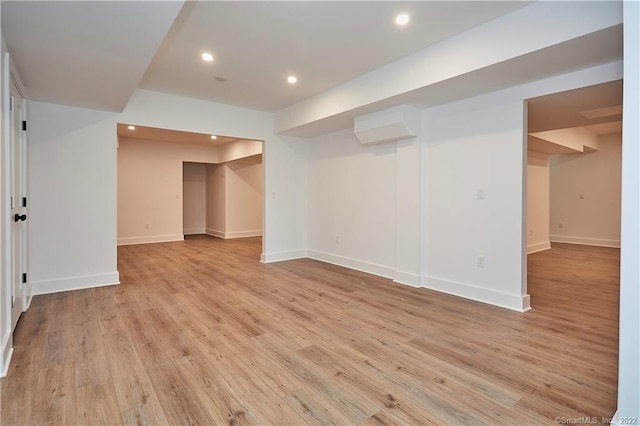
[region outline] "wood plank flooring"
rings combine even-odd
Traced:
[[[395,284],[388,280],[307,259],[266,265],[259,263],[260,238],[225,240],[196,235],[183,242],[118,247],[122,285],[35,297],[17,329],[15,353],[8,375],[1,383],[1,425],[44,424],[171,424],[188,425],[417,424],[554,424],[554,418],[612,417],[616,406],[619,250],[558,244],[551,250],[529,256],[529,289],[534,310],[522,314],[430,291]]]

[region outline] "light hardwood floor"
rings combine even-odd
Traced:
[[[307,259],[266,265],[259,263],[260,238],[222,240],[198,235],[183,242],[119,247],[118,252],[122,285],[36,297],[17,328],[15,353],[8,376],[2,380],[2,425],[29,424],[313,424],[554,424],[554,418],[611,417],[615,411],[617,372],[618,250],[565,245],[529,257],[529,289],[534,310],[523,314],[430,291],[398,285],[385,279]]]

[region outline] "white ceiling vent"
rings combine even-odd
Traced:
[[[420,117],[419,110],[413,107],[406,105],[399,105],[384,110],[354,118],[354,132],[361,144],[365,145],[381,143],[400,140],[418,136],[420,128]]]
[[[606,117],[614,116],[622,114],[622,105],[614,106],[596,109],[578,112],[583,116],[589,119],[601,118]]]

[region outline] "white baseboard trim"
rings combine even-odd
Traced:
[[[527,246],[527,254],[531,254],[539,252],[550,249],[552,244],[548,241],[545,242],[537,243],[530,245]]]
[[[471,285],[428,276],[422,276],[422,287],[465,298],[497,306],[520,312],[526,311],[530,309],[529,295],[521,296],[504,293]]]
[[[32,281],[33,295],[49,294],[68,291],[107,286],[120,284],[118,271],[111,273],[82,276],[71,277],[59,279],[36,281]]]
[[[219,238],[225,238],[225,232],[216,230],[208,228],[205,231],[206,234],[212,236]]]
[[[396,270],[395,273],[394,282],[418,288],[421,287],[421,277],[418,275],[402,271]]]
[[[551,235],[549,240],[553,243],[563,243],[596,246],[616,248],[620,248],[620,240],[600,239],[596,238],[580,237],[563,236],[555,235]]]
[[[255,237],[262,236],[262,231],[260,230],[241,231],[229,232],[220,231],[207,228],[206,230],[206,234],[212,236],[225,239],[241,238],[250,237]]]
[[[303,258],[307,257],[307,250],[293,250],[289,251],[270,253],[261,253],[261,263],[270,263]]]
[[[520,296],[500,292],[471,285],[442,279],[428,276],[421,276],[403,271],[397,271],[391,267],[319,251],[315,250],[296,250],[283,252],[261,254],[261,262],[269,263],[302,258],[308,258],[391,279],[398,283],[416,287],[421,287],[477,301],[520,312],[531,310],[529,295]]]
[[[117,242],[117,246],[124,245],[145,244],[166,242],[183,241],[185,236],[182,234],[175,234],[173,235],[160,235],[140,237],[128,237],[118,238]]]
[[[206,229],[204,228],[187,228],[189,229],[184,229],[183,234],[184,235],[195,235],[204,234],[206,233]]]
[[[248,231],[244,231],[226,232],[225,234],[225,238],[236,238],[255,237],[262,236],[262,231],[260,230],[252,230]]]
[[[0,367],[0,378],[6,377],[8,372],[9,366],[13,353],[13,344],[12,333],[7,332],[2,340],[2,357]]]
[[[307,257],[317,260],[336,265],[341,266],[360,271],[392,279],[394,278],[395,272],[394,268],[374,263],[359,260],[314,250],[307,250]]]

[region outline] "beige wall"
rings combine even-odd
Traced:
[[[262,161],[262,155],[255,155],[250,157],[222,164],[207,166],[207,233],[222,238],[231,238],[262,235],[263,176]]]
[[[222,164],[219,165],[211,164],[206,167],[207,175],[206,202],[207,206],[206,213],[206,233],[223,238],[225,231],[225,183],[226,165]]]
[[[261,235],[262,226],[263,184],[262,156],[258,155],[227,163],[226,164],[226,237],[235,237]]]
[[[262,154],[254,155],[261,149],[262,143],[253,141],[244,141],[236,147],[140,140],[122,138],[119,143],[118,156],[118,245],[183,240],[184,234],[205,233],[225,238],[262,235],[262,197],[263,187]],[[217,164],[221,157],[233,160],[222,164]],[[250,157],[236,159],[244,154]]]
[[[551,200],[550,231],[552,242],[561,242],[620,247],[621,165],[621,134],[613,134],[600,137],[600,150],[588,153],[559,155],[551,157],[550,174]]]
[[[118,158],[118,244],[132,244],[150,242],[183,240],[183,162],[215,162],[218,154],[213,146],[141,140],[123,138],[119,140]]]
[[[185,162],[183,165],[183,231],[185,235],[194,234],[201,234],[205,233],[207,220],[206,214],[207,208],[206,200],[207,194],[207,165],[202,163],[195,163]]]
[[[550,248],[549,227],[550,205],[550,179],[549,156],[546,154],[528,151],[527,176],[527,253],[532,253]]]

